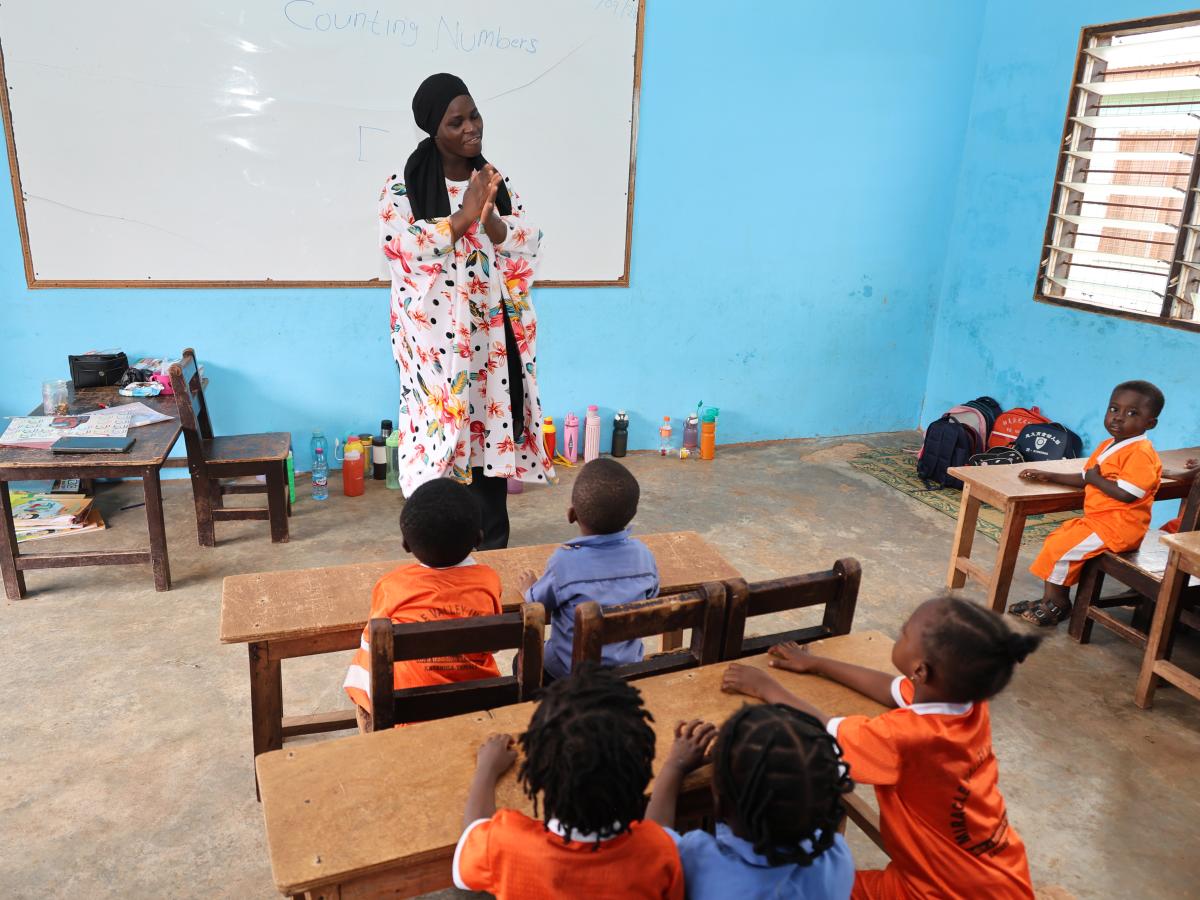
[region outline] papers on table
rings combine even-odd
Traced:
[[[127,415],[129,419],[128,427],[132,428],[167,421],[174,417],[155,411],[140,401],[101,409],[88,413],[91,417],[119,415]],[[119,437],[125,435],[111,435]]]

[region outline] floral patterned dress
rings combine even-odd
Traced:
[[[542,438],[542,416],[536,383],[536,319],[529,295],[542,234],[525,219],[520,198],[505,179],[512,202],[512,215],[501,217],[509,229],[502,245],[494,245],[477,221],[455,244],[448,218],[415,221],[401,176],[392,175],[384,186],[379,205],[380,242],[391,274],[391,344],[402,377],[398,424],[401,486],[406,496],[427,480],[445,476],[469,484],[474,466],[482,469],[487,477],[512,477],[537,484],[555,480]],[[524,433],[514,435],[504,316],[508,317],[521,360]],[[453,208],[459,208],[468,183],[446,181]]]

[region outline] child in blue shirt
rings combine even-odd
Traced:
[[[544,669],[547,681],[565,677],[571,669],[575,608],[585,601],[594,600],[606,607],[657,597],[659,589],[658,569],[652,552],[640,541],[630,536],[628,526],[636,514],[640,491],[637,480],[624,466],[610,459],[598,459],[586,464],[575,479],[567,520],[579,526],[580,536],[554,551],[541,578],[526,570],[517,582],[526,601],[542,603],[551,619],[551,635],[546,644]],[[641,661],[645,652],[641,640],[632,640],[604,646],[601,664],[611,666]]]
[[[663,825],[679,847],[687,900],[727,900],[731,898],[780,897],[848,900],[854,883],[855,867],[849,848],[837,829],[843,817],[842,795],[854,788],[836,742],[815,717],[778,703],[742,707],[717,731],[714,725],[696,720],[676,724],[676,741],[656,778],[645,818]],[[698,829],[679,835],[673,830],[677,797],[685,775],[710,759],[713,765],[713,790],[717,823],[714,835]]]

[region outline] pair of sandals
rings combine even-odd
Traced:
[[[1069,618],[1071,611],[1071,606],[1069,602],[1065,607],[1060,607],[1051,601],[1044,598],[1034,600],[1020,601],[1009,606],[1008,612],[1038,627],[1054,627]]]

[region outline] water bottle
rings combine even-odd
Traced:
[[[597,405],[588,405],[585,419],[585,438],[584,457],[585,463],[597,459],[600,454],[600,420]]]
[[[343,462],[342,473],[344,494],[349,497],[360,496],[364,493],[364,448],[358,437],[350,435],[343,448]]]
[[[668,456],[671,450],[672,434],[672,429],[671,418],[664,415],[662,424],[659,429],[660,443],[659,450],[660,456]]]
[[[686,418],[683,436],[683,448],[688,450],[690,454],[698,448],[698,439],[699,419],[697,415],[693,413]]]
[[[544,419],[542,429],[544,449],[548,460],[553,461],[556,453],[556,429],[553,418],[547,415]]]
[[[310,458],[315,458],[317,448],[320,448],[326,457],[326,463],[327,467],[329,463],[329,451],[327,441],[321,429],[314,429],[310,441]]]
[[[292,451],[289,449],[286,459],[286,465],[288,485],[289,503],[295,503],[296,499],[295,484],[295,476],[294,459]]]
[[[394,430],[393,425],[393,420],[386,419],[381,420],[380,435],[386,440]]]
[[[386,488],[396,490],[400,489],[399,472],[399,434],[393,431],[387,435],[385,443],[387,461]]]
[[[371,441],[371,464],[372,480],[385,480],[387,469],[387,461],[386,442],[384,437],[380,435],[375,435]]]
[[[314,449],[313,456],[311,478],[313,499],[319,501],[328,500],[328,465],[325,455],[324,448],[318,446]]]
[[[575,464],[578,453],[578,434],[579,422],[577,416],[573,413],[569,413],[564,417],[563,428],[563,456],[569,464]]]
[[[713,460],[715,455],[715,438],[716,420],[719,414],[719,408],[710,407],[705,410],[702,418],[701,429],[700,458],[704,460]]]
[[[625,410],[619,410],[614,418],[613,427],[611,455],[615,458],[625,457],[627,450],[629,420]]]

